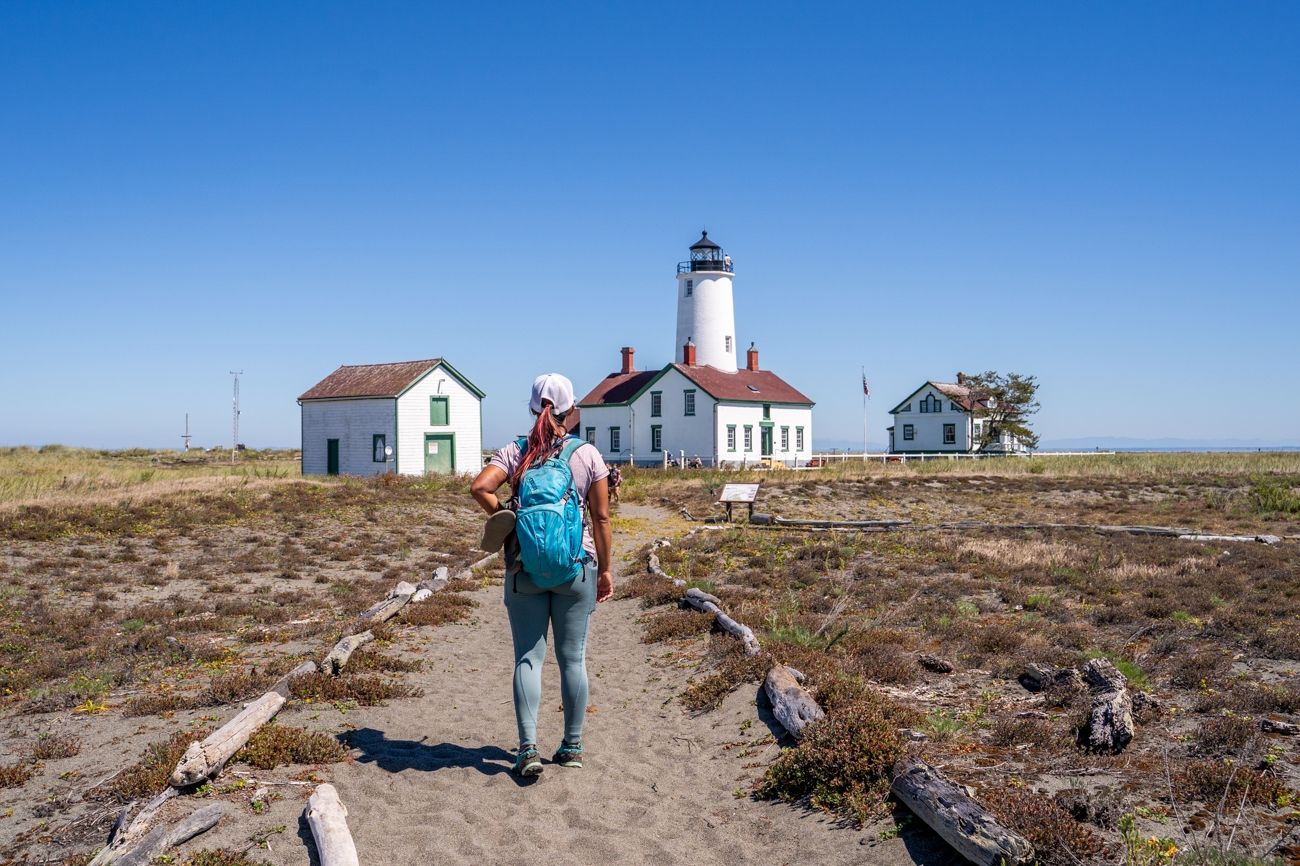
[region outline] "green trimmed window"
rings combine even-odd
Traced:
[[[783,452],[789,451],[789,427],[781,426],[780,447]]]
[[[651,417],[662,417],[662,392],[651,392],[650,396],[651,400]]]
[[[590,444],[595,445],[596,441],[596,427],[587,427],[585,430],[585,439]]]
[[[750,425],[744,425],[744,451],[749,452],[753,450],[753,427]]]
[[[796,427],[796,451],[800,452],[804,451],[804,427]]]
[[[386,452],[386,434],[374,434],[372,438],[372,462],[381,463],[387,462],[388,458]]]
[[[696,391],[694,389],[684,390],[684,415],[688,416],[692,416],[696,415],[695,406]]]
[[[651,431],[651,452],[660,452],[662,449],[662,425],[652,425],[650,429]]]
[[[430,426],[449,426],[449,398],[446,396],[431,396],[430,401]]]
[[[763,420],[770,420],[771,416],[771,404],[763,404]]]
[[[621,452],[621,429],[618,427],[611,427],[609,430],[609,437],[610,445],[609,450],[612,454],[616,455]]]
[[[736,449],[736,425],[727,425],[727,450],[733,453]]]

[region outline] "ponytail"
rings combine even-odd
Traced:
[[[543,401],[542,410],[527,438],[527,446],[509,480],[513,493],[517,495],[525,471],[544,461],[566,433],[565,429],[552,413],[552,404],[548,401]]]

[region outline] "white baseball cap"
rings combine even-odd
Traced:
[[[543,408],[542,401],[546,400],[550,402],[554,408],[554,412],[561,414],[567,413],[575,404],[572,384],[569,379],[562,375],[554,373],[550,373],[537,377],[533,384],[530,407],[533,411],[540,414]]]

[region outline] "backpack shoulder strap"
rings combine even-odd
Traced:
[[[557,457],[566,465],[576,451],[586,442],[575,436],[569,436]]]

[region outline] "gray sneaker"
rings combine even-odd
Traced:
[[[503,508],[488,517],[485,525],[481,542],[479,546],[483,551],[490,553],[497,553],[501,551],[506,539],[515,528],[516,516],[514,511]]]

